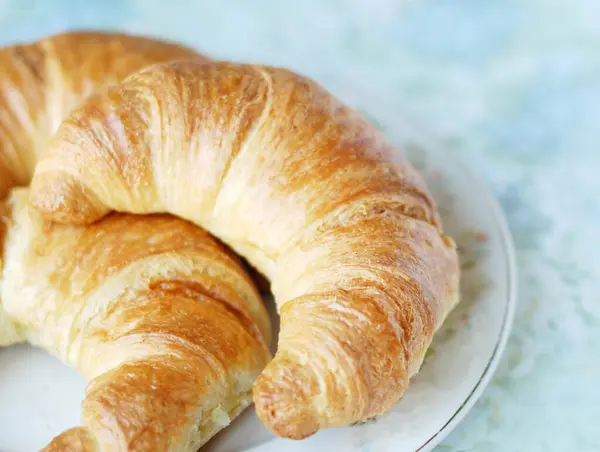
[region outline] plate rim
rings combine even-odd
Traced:
[[[491,381],[504,354],[513,327],[517,301],[517,270],[516,251],[511,231],[502,208],[498,200],[482,177],[476,174],[463,158],[457,155],[453,155],[454,163],[464,171],[463,175],[468,177],[480,188],[479,196],[485,199],[486,204],[490,206],[490,210],[498,229],[502,251],[505,256],[506,268],[506,278],[507,296],[500,334],[488,363],[481,376],[461,405],[442,427],[414,452],[430,452],[446,438],[459,424],[471,410]],[[412,118],[406,118],[406,124],[419,130],[418,136],[428,137],[426,145],[443,153],[445,146],[436,139],[422,133],[422,128],[418,126]]]

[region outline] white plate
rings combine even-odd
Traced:
[[[366,425],[324,431],[302,442],[276,439],[259,423],[251,408],[207,446],[206,450],[225,452],[248,450],[255,452],[296,451],[356,451],[369,452],[430,450],[450,432],[473,405],[491,378],[509,334],[515,304],[515,266],[511,238],[499,207],[484,184],[438,145],[430,141],[411,124],[393,119],[383,125],[388,136],[403,149],[424,175],[441,208],[446,229],[457,241],[461,250],[462,268],[462,301],[438,333],[421,371],[413,380],[405,396],[391,412]],[[0,451],[5,452],[27,452],[40,449],[61,431],[79,424],[80,402],[84,396],[85,383],[79,375],[43,352],[26,345],[0,350]]]

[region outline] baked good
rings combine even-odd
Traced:
[[[76,227],[46,223],[27,203],[27,189],[16,189],[1,208],[0,230],[3,253],[0,259],[0,344],[5,345],[26,341],[43,348],[80,371],[89,381],[83,406],[83,425],[64,432],[47,447],[47,451],[195,451],[250,404],[252,383],[269,360],[270,323],[266,311],[254,286],[238,259],[203,230],[185,221],[169,216],[139,216],[115,214],[89,227]]]
[[[113,210],[137,213],[170,212],[205,228],[247,259],[269,279],[282,318],[278,353],[254,385],[254,399],[259,418],[278,435],[299,440],[324,428],[346,425],[384,413],[398,401],[421,364],[434,334],[458,299],[459,270],[455,244],[442,230],[435,204],[418,173],[373,126],[309,79],[283,69],[221,62],[211,63],[176,62],[152,66],[130,76],[121,83],[91,97],[64,120],[47,153],[36,169],[30,201],[49,219],[64,223],[91,224]]]
[[[194,59],[203,61],[207,59],[192,50],[176,44],[148,38],[117,33],[88,32],[82,31],[55,35],[30,44],[13,45],[0,49],[0,158],[0,199],[4,198],[12,186],[28,184],[39,156],[44,152],[49,140],[66,114],[89,94],[103,86],[119,81],[132,72],[150,64],[177,59]]]

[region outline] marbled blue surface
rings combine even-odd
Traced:
[[[600,227],[600,2],[589,0],[384,0],[222,1],[137,0],[65,1],[0,0],[0,44],[29,39],[70,28],[111,28],[156,35],[184,41],[218,57],[290,66],[319,80],[334,91],[351,88],[359,95],[382,100],[380,104],[407,112],[444,140],[449,152],[459,154],[489,182],[505,209],[516,242],[520,277],[519,303],[514,332],[496,377],[476,407],[440,447],[439,451],[600,451],[600,363],[600,283]]]

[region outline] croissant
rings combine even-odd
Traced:
[[[68,112],[88,95],[102,86],[119,81],[132,72],[150,64],[177,59],[206,59],[192,50],[173,43],[115,33],[87,32],[71,32],[50,37],[32,44],[10,46],[0,50],[0,159],[0,199],[4,198],[12,186],[28,184],[37,160],[48,144],[49,139]]]
[[[250,404],[252,383],[269,360],[270,325],[266,311],[254,286],[238,260],[206,232],[187,222],[170,216],[135,217],[131,215],[115,214],[92,226],[85,228],[44,223],[39,214],[28,206],[26,189],[16,189],[2,207],[1,232],[3,245],[0,291],[0,341],[4,346],[26,340],[47,350],[82,373],[89,381],[83,406],[83,426],[70,429],[53,440],[46,451],[195,451]]]
[[[259,418],[278,435],[299,440],[321,429],[346,425],[384,413],[400,399],[413,375],[418,371],[433,335],[457,301],[459,273],[455,243],[443,233],[434,202],[419,175],[372,126],[313,81],[283,69],[240,64],[179,62],[153,66],[134,74],[120,84],[90,98],[64,121],[34,175],[30,202],[48,218],[63,223],[90,224],[113,210],[138,213],[169,212],[201,225],[242,255],[269,279],[282,318],[278,352],[254,385],[254,399]]]

